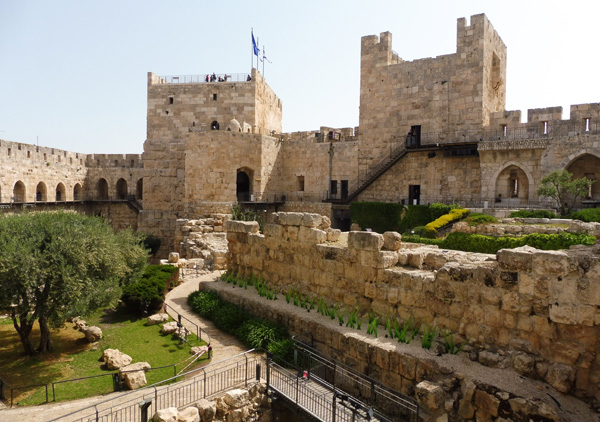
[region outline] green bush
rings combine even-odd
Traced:
[[[585,209],[571,214],[570,217],[574,219],[580,220],[586,222],[600,222],[600,208],[588,208],[590,209]]]
[[[545,210],[521,210],[510,213],[510,218],[557,218],[557,215],[553,212]]]
[[[142,276],[137,282],[127,285],[123,289],[123,293],[121,298],[129,310],[131,312],[136,314],[151,313],[158,310],[163,305],[165,291],[167,288],[170,280],[176,277],[177,268],[170,265],[149,265]]]
[[[437,234],[437,231],[433,229],[427,229],[426,226],[417,226],[419,227],[414,227],[411,231],[410,235],[414,235],[429,239],[435,239]],[[404,234],[403,237],[404,239]]]
[[[469,225],[470,226],[474,226],[482,224],[495,223],[497,223],[497,219],[494,217],[490,215],[479,213],[471,213],[465,220]]]
[[[516,248],[526,245],[543,250],[550,250],[567,249],[571,246],[577,244],[590,245],[594,244],[595,240],[593,236],[581,234],[562,233],[558,234],[531,234],[520,237],[497,237],[463,233],[464,232],[455,232],[450,234],[444,239],[428,239],[415,236],[403,236],[402,240],[406,242],[416,243],[433,244],[445,249],[451,249],[472,252],[495,254],[498,250],[503,249]]]
[[[216,293],[208,291],[196,291],[188,296],[188,303],[194,312],[214,322],[217,327],[227,333],[233,335],[250,348],[264,348],[274,353],[277,359],[283,359],[289,362],[293,344],[287,331],[284,326],[275,322],[254,317],[242,308],[221,299]]]
[[[462,208],[457,204],[448,205],[440,203],[433,203],[428,205],[429,215],[429,222],[435,220],[444,215],[449,214],[452,210],[458,208]]]
[[[386,231],[400,231],[400,223],[402,219],[402,215],[404,210],[404,206],[392,203],[370,202],[355,202],[350,205],[351,222],[358,224],[363,229],[369,228],[378,233],[383,233]]]
[[[405,232],[419,226],[424,226],[431,221],[430,213],[428,206],[424,205],[408,205],[401,221],[400,228],[401,233]]]

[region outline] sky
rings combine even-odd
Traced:
[[[0,0],[0,139],[85,153],[141,153],[146,135],[146,106],[147,72],[163,76],[251,72],[251,28],[272,63],[265,63],[264,77],[283,103],[283,132],[318,130],[320,126],[355,127],[359,122],[360,48],[361,36],[392,32],[393,48],[405,61],[456,53],[456,19],[485,12],[507,47],[506,110],[522,110],[526,119],[526,109],[563,106],[563,119],[569,116],[569,104],[600,102],[600,87],[597,82],[600,57],[597,47],[600,36],[600,2],[596,0],[396,0],[392,1],[318,0],[289,1],[283,0],[224,1],[176,0]]]

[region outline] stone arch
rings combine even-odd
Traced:
[[[117,199],[122,200],[128,199],[127,198],[128,194],[128,190],[127,183],[124,178],[119,178],[116,184],[116,187]]]
[[[108,184],[105,178],[100,178],[97,183],[96,186],[96,195],[98,200],[108,200]]]
[[[238,202],[246,201],[250,201],[252,198],[252,187],[253,171],[248,168],[245,167],[237,169],[236,174],[236,195]]]
[[[26,194],[26,188],[23,182],[19,180],[15,184],[13,190],[13,200],[14,202],[18,202],[20,203],[25,202]]]
[[[136,184],[136,199],[141,200],[143,200],[143,178],[139,178]]]
[[[587,178],[593,180],[597,181],[591,186],[589,194],[585,199],[600,200],[600,157],[594,154],[588,153],[584,153],[571,161],[565,168],[568,171],[573,174],[573,178]]]
[[[56,187],[55,201],[65,201],[66,199],[65,191],[65,187],[63,183],[59,183]]]
[[[81,185],[78,183],[74,185],[73,192],[73,199],[74,201],[78,201],[83,200],[82,189]]]
[[[44,182],[39,182],[37,186],[36,187],[36,195],[35,199],[36,203],[37,201],[46,202],[47,200],[47,190],[46,186]]]
[[[498,169],[490,181],[491,184],[489,192],[494,192],[494,197],[495,201],[502,200],[514,201],[516,205],[524,201],[527,201],[535,197],[534,180],[533,174],[529,168],[521,163],[511,161],[506,163]]]

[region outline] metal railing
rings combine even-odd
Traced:
[[[195,327],[198,340],[202,340],[202,332],[204,335],[207,340],[206,342],[209,347],[211,344],[211,338],[208,332],[207,332],[194,322],[178,312],[178,311],[169,305],[165,302],[163,302],[164,307],[168,314],[168,309],[172,310],[177,316],[177,321],[179,326],[183,325],[182,324],[182,320],[184,320]]]
[[[192,83],[208,83],[231,82],[247,82],[250,74],[246,73],[226,73],[221,74],[209,73],[210,74],[190,75],[177,75],[161,76],[161,83],[171,84]]]
[[[335,396],[348,404],[347,408],[355,410],[361,414],[367,414],[381,421],[399,421],[403,420],[412,421],[418,420],[418,406],[416,401],[364,374],[359,372],[340,362],[324,355],[295,336],[294,340],[296,349],[295,354],[297,365],[308,371],[308,378],[314,380],[325,388],[333,392]]]
[[[107,422],[120,421],[137,422],[142,420],[140,407],[143,402],[148,403],[147,412],[153,415],[157,410],[169,407],[182,407],[193,403],[200,399],[209,397],[226,390],[244,385],[248,386],[249,382],[266,376],[266,368],[264,357],[254,356],[254,349],[216,363],[168,379],[142,389],[125,393],[51,420],[50,422],[62,421],[83,422]],[[162,385],[176,380],[183,377],[188,378],[173,385]]]
[[[297,202],[320,202],[326,198],[327,192],[309,192],[295,191],[293,192],[273,192],[255,193],[245,192],[236,194],[238,202],[247,203],[274,203]]]

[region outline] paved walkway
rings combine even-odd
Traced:
[[[211,344],[213,348],[213,357],[212,362],[217,362],[247,350],[238,340],[233,337],[218,331],[211,322],[202,319],[192,312],[187,303],[187,298],[190,293],[198,289],[198,282],[213,282],[221,273],[215,272],[209,274],[197,276],[187,271],[184,282],[167,294],[166,303],[186,318],[197,324],[211,336]],[[51,420],[108,399],[113,397],[117,398],[125,393],[112,393],[107,395],[72,401],[25,407],[0,408],[0,422],[12,422],[16,421],[29,422],[42,422]],[[195,333],[195,327],[184,320],[184,324],[191,332]],[[168,310],[172,317],[178,318],[172,310]],[[128,395],[126,400],[130,400],[132,396]]]

